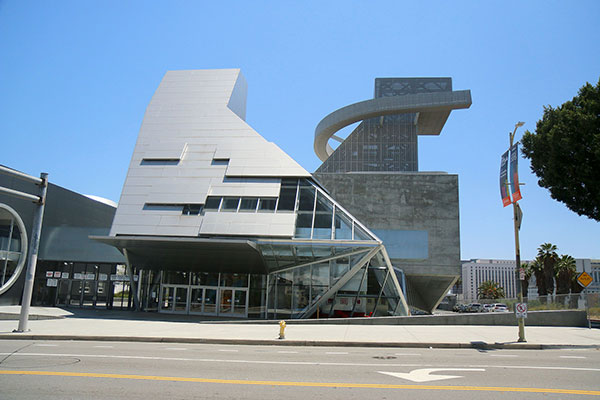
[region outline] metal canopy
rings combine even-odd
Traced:
[[[161,270],[191,270],[209,272],[241,273],[264,274],[268,273],[267,267],[259,250],[255,243],[249,240],[214,238],[207,239],[201,238],[159,237],[127,236],[90,236],[91,239],[114,246],[121,250],[126,249],[131,263],[138,268]]]

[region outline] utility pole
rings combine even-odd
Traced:
[[[518,204],[518,200],[513,198],[513,210],[514,228],[515,244],[516,276],[517,288],[518,302],[523,304],[523,274],[521,274],[520,244],[519,237],[519,233],[522,217],[522,212]],[[526,342],[525,335],[524,317],[522,316],[518,318],[518,342]],[[518,122],[510,136],[510,145],[509,149],[512,149],[515,135],[518,128],[524,125],[524,122]],[[518,182],[514,182],[515,185],[518,185]],[[515,179],[514,175],[511,179]]]

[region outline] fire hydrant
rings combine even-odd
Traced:
[[[282,321],[279,322],[280,327],[279,338],[280,339],[285,339],[285,332],[286,322],[282,320]]]

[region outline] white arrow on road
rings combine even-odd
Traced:
[[[407,373],[388,372],[382,371],[377,371],[377,372],[404,379],[409,380],[415,382],[424,382],[433,381],[456,378],[460,378],[463,376],[449,375],[430,375],[431,373],[439,371],[485,371],[485,369],[477,368],[429,368],[425,369],[417,369]]]

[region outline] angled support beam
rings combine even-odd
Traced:
[[[382,250],[383,257],[392,277],[392,281],[394,286],[398,292],[399,296],[399,300],[394,312],[396,316],[398,312],[398,307],[402,306],[404,312],[402,315],[409,316],[409,309],[405,299],[405,296],[399,283],[397,279],[396,274],[393,268],[393,266],[385,248],[385,246]]]
[[[383,248],[383,244],[378,246],[370,251],[358,261],[354,267],[353,267],[345,274],[327,291],[311,306],[304,311],[299,317],[301,319],[306,318],[314,313],[318,307],[326,301],[332,296],[348,282],[355,274],[359,272],[362,267],[379,251]]]

